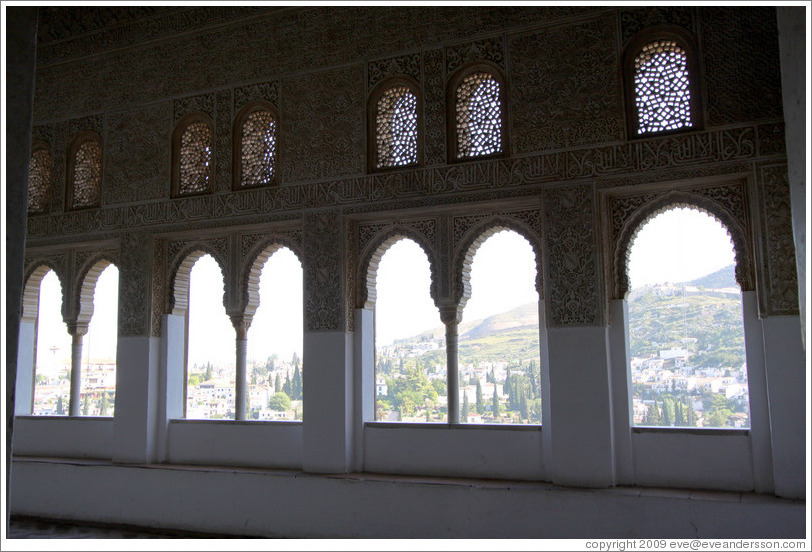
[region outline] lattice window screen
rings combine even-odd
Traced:
[[[457,156],[461,158],[487,155],[502,152],[502,107],[500,99],[500,83],[494,79],[491,74],[484,72],[476,72],[465,77],[457,88],[456,101]]]
[[[377,102],[376,122],[377,168],[411,165],[418,163],[417,150],[417,97],[405,86],[395,86],[385,91]]]
[[[267,111],[255,111],[246,118],[242,126],[241,145],[241,187],[248,187],[271,184],[276,171],[276,158],[277,146],[276,133],[277,125],[271,113]]]
[[[40,149],[33,152],[31,156],[29,168],[28,213],[42,213],[47,211],[51,187],[51,157],[47,150]]]
[[[181,138],[179,161],[179,177],[178,194],[185,194],[198,193],[208,191],[211,174],[212,148],[212,131],[205,122],[194,122],[188,125]]]
[[[88,140],[80,145],[76,151],[74,161],[73,190],[71,207],[76,208],[99,206],[101,191],[101,183],[102,153],[100,144],[94,140]]]
[[[638,134],[674,130],[692,126],[690,87],[686,53],[676,42],[669,40],[658,40],[644,46],[634,62],[635,101],[638,115]]]

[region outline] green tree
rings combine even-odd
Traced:
[[[515,399],[515,390],[513,386],[513,382],[515,378],[512,378],[509,366],[506,370],[506,377],[503,386],[504,393],[508,395],[507,406],[507,410],[516,410]]]
[[[484,414],[485,410],[484,404],[482,396],[482,388],[479,379],[477,379],[476,384],[476,411],[479,415]]]
[[[87,416],[89,412],[89,396],[85,395],[82,402],[82,414],[83,416]]]
[[[492,412],[494,419],[498,418],[500,414],[500,407],[499,400],[496,387],[494,385],[494,391],[492,401]]]
[[[684,415],[682,401],[680,400],[676,400],[674,409],[675,411],[674,422],[674,426],[681,427],[685,425],[685,419]]]
[[[210,363],[207,363],[206,367],[206,371],[204,381],[207,381],[212,379],[212,367]]]
[[[524,420],[529,418],[529,412],[527,396],[524,387],[521,387],[519,394],[519,410],[521,419]]]
[[[666,397],[663,401],[663,405],[662,426],[672,426],[674,419],[674,410],[673,401]]]
[[[291,406],[291,401],[290,396],[283,392],[277,392],[269,399],[268,408],[275,411],[285,411],[290,410]]]
[[[687,413],[686,420],[687,426],[692,427],[696,427],[696,417],[692,402],[690,398],[689,398],[687,406]]]
[[[188,381],[188,385],[191,387],[197,387],[200,383],[200,377],[197,375],[190,375]]]
[[[538,388],[537,375],[536,377],[537,365],[535,360],[531,360],[529,364],[528,370],[528,376],[530,385],[529,388],[530,393],[529,398],[533,399],[539,396]]]
[[[463,393],[463,403],[460,418],[461,423],[467,423],[469,411],[469,404],[467,396],[467,393]]]
[[[62,396],[60,395],[57,402],[56,409],[56,414],[59,415],[63,415],[64,413],[64,407],[63,403]]]
[[[287,372],[286,375],[286,380],[283,386],[283,392],[289,396],[289,398],[292,394],[292,386],[289,372]]]
[[[302,395],[303,387],[301,374],[299,368],[298,359],[295,366],[293,379],[291,383],[291,398],[295,400],[302,400]]]
[[[280,386],[281,384],[280,377],[281,376],[277,373],[275,377],[274,386],[274,391],[277,392],[281,390]]]
[[[104,391],[102,393],[99,410],[99,415],[102,416],[106,416],[108,407],[108,402],[107,393],[108,392]]]

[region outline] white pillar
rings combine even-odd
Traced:
[[[17,358],[17,370],[15,388],[14,414],[18,416],[32,414],[35,383],[35,350],[36,322],[20,321]]]
[[[247,339],[236,338],[236,378],[235,401],[235,420],[241,421],[246,419],[246,414],[247,374],[246,366],[247,362]]]
[[[71,328],[72,342],[70,393],[69,416],[80,416],[81,387],[81,366],[83,343],[83,336],[86,331],[86,327],[83,332],[81,328]]]
[[[614,485],[612,432],[607,333],[607,327],[582,327],[568,326],[548,328],[550,387],[550,419],[544,421],[545,431],[551,431],[552,466],[550,472],[553,483],[586,487],[604,487]]]
[[[633,414],[630,387],[631,374],[629,368],[630,349],[627,329],[628,313],[628,303],[624,300],[612,300],[609,305],[610,311],[609,339],[610,344],[612,419],[616,484],[632,484],[634,480],[631,433],[631,428],[633,424]]]
[[[168,425],[170,420],[183,418],[184,412],[185,380],[184,376],[185,336],[186,316],[170,315],[164,315],[160,345],[158,411],[156,422],[157,461],[165,461],[169,460]]]
[[[113,461],[124,463],[147,463],[155,460],[157,451],[157,423],[159,380],[159,361],[161,346],[160,338],[145,336],[119,336],[117,352],[116,387],[116,398],[113,439]]]
[[[446,329],[447,376],[447,422],[451,424],[460,424],[459,378],[458,361],[458,325],[456,319],[448,321],[445,325]]]
[[[303,468],[305,472],[322,473],[344,473],[348,471],[352,454],[353,428],[352,420],[353,408],[353,336],[343,330],[333,331],[304,331],[304,347],[303,394],[306,404],[303,414]]]
[[[365,463],[364,458],[364,423],[375,421],[376,400],[375,346],[374,339],[374,309],[356,309],[354,321],[354,364],[353,395],[357,398],[353,403],[354,432],[355,436],[351,466],[352,471],[363,472]]]
[[[755,291],[744,291],[742,295],[743,320],[749,397],[751,446],[753,462],[753,471],[755,491],[761,493],[774,493],[773,468],[771,445],[771,425],[765,368],[764,336],[762,322],[758,317],[758,299]]]
[[[775,493],[781,497],[804,499],[806,494],[806,477],[805,442],[807,434],[807,419],[805,414],[807,385],[804,350],[801,337],[801,328],[798,316],[774,316],[763,319],[765,358],[770,414]]]

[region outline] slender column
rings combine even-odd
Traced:
[[[251,323],[252,317],[245,315],[231,315],[230,317],[236,332],[236,377],[235,400],[235,419],[239,421],[246,419],[247,370],[246,371],[247,357],[247,333]]]
[[[460,423],[459,412],[459,381],[458,358],[458,326],[459,320],[457,306],[453,306],[441,307],[441,319],[445,325],[446,331],[447,373],[447,406],[448,416],[447,420],[449,424],[456,424]]]
[[[72,338],[71,374],[70,387],[70,393],[69,416],[80,416],[81,386],[81,364],[83,348],[83,337],[87,332],[87,326],[75,323],[69,323],[69,332]]]

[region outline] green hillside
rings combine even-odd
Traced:
[[[738,366],[744,363],[743,328],[740,297],[736,295],[717,293],[709,290],[737,286],[732,265],[684,284],[708,289],[707,294],[684,294],[676,292],[681,284],[669,286],[642,286],[629,295],[630,348],[632,357],[643,357],[658,354],[661,349],[686,349],[696,352],[691,364],[699,367]],[[505,360],[523,362],[538,358],[539,351],[538,332],[538,304],[532,303],[482,319],[460,325],[458,346],[460,363],[492,362]],[[397,342],[406,343],[444,337],[444,327],[440,327]],[[445,363],[445,350],[426,352],[422,358],[437,363]]]

